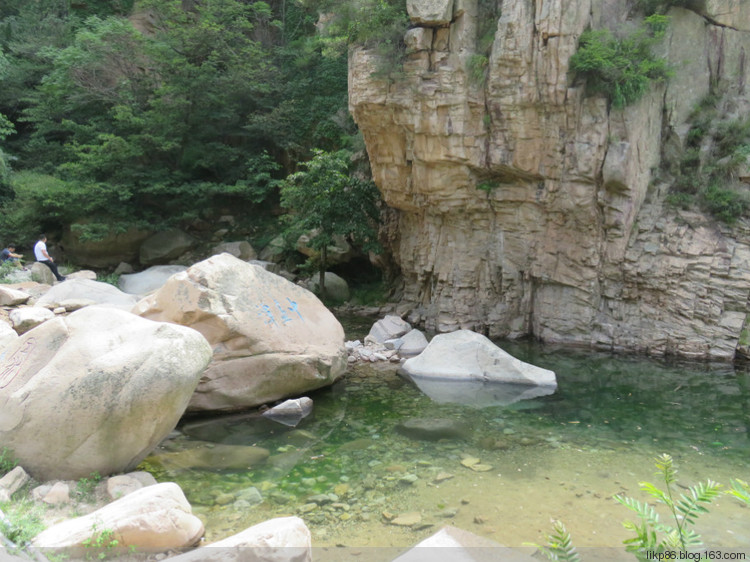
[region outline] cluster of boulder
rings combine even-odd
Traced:
[[[425,335],[420,330],[412,328],[410,324],[398,316],[394,315],[386,315],[383,319],[376,321],[369,333],[364,339],[364,343],[359,340],[347,341],[345,345],[347,351],[349,363],[386,361],[398,363],[407,358],[419,355],[428,346],[428,341]]]
[[[313,562],[311,532],[303,520],[295,516],[279,517],[257,524],[227,538],[208,544],[203,544],[204,528],[202,521],[192,513],[192,508],[179,486],[173,482],[157,483],[149,473],[135,472],[102,479],[90,493],[89,503],[75,503],[74,482],[57,481],[36,487],[29,493],[32,501],[48,504],[52,514],[67,506],[90,511],[84,515],[54,523],[25,544],[15,544],[0,532],[0,558],[5,562],[48,562],[47,555],[61,556],[69,560],[86,560],[116,557],[121,560],[168,560],[176,562],[243,562],[250,559],[271,562]],[[446,526],[398,557],[392,562],[414,562],[441,557],[435,548],[450,548],[451,559],[474,560],[469,554],[479,547],[497,552],[509,550],[498,543],[452,526]],[[0,501],[16,493],[29,481],[29,477],[21,467],[17,467],[0,479]],[[513,550],[513,559],[527,562],[533,559]],[[0,510],[0,530],[7,519]]]
[[[201,544],[205,529],[201,520],[192,513],[192,508],[180,487],[173,482],[159,483],[148,473],[136,472],[104,479],[90,492],[91,498],[79,498],[91,503],[81,503],[76,500],[76,482],[56,481],[34,487],[30,493],[30,500],[50,506],[50,513],[61,513],[74,506],[76,511],[90,509],[88,514],[56,522],[34,537],[28,544],[16,545],[0,533],[0,559],[10,562],[25,560],[47,561],[46,553],[61,554],[72,560],[84,560],[114,556],[124,560],[129,553],[144,561],[144,555],[159,555],[154,560],[168,557],[176,562],[190,562],[216,560],[244,560],[241,555],[242,549],[268,554],[265,560],[312,561],[310,532],[303,520],[297,517],[282,517],[269,520],[207,546]],[[17,467],[0,479],[0,501],[11,496],[28,483],[30,478],[21,467]],[[7,519],[0,510],[0,523]],[[9,552],[14,554],[3,554],[3,547]]]
[[[4,314],[0,321],[0,446],[11,450],[22,466],[0,479],[0,502],[9,500],[31,477],[44,483],[31,492],[33,500],[54,505],[70,501],[72,481],[95,474],[114,475],[99,486],[112,502],[89,515],[55,524],[32,540],[37,548],[64,548],[69,553],[93,544],[105,547],[137,545],[139,549],[173,550],[196,546],[205,531],[175,483],[158,484],[146,473],[129,473],[171,432],[185,412],[226,412],[268,404],[331,384],[343,375],[349,362],[396,361],[411,379],[508,380],[509,366],[517,369],[511,380],[527,386],[554,384],[554,374],[503,356],[503,352],[483,336],[463,331],[433,338],[432,342],[398,316],[389,315],[374,324],[364,342],[344,342],[344,330],[329,310],[309,291],[253,263],[224,252],[190,266],[155,266],[141,273],[121,275],[119,288],[96,280],[94,272],[75,272],[60,284],[29,282],[0,287],[0,303]],[[269,521],[212,546],[225,546],[207,553],[200,548],[175,558],[182,561],[243,559],[239,547],[285,547],[284,560],[310,560],[310,534],[302,520],[292,517]],[[292,426],[312,411],[310,398],[296,398],[264,412],[264,416]]]
[[[186,411],[227,411],[258,406],[328,385],[343,375],[347,365],[343,329],[331,312],[309,291],[259,266],[223,253],[176,272],[157,270],[163,284],[146,296],[129,294],[109,284],[70,275],[68,280],[41,291],[38,283],[0,288],[0,297],[9,309],[8,322],[0,322],[0,446],[8,447],[35,478],[82,478],[95,470],[104,475],[131,470],[171,431]]]

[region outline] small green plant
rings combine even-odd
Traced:
[[[623,541],[627,551],[632,552],[641,561],[653,560],[656,553],[671,553],[674,559],[677,551],[687,554],[702,549],[703,545],[700,536],[695,530],[696,521],[700,515],[708,512],[708,505],[722,494],[722,486],[711,479],[686,488],[686,493],[676,494],[677,472],[670,454],[663,454],[655,459],[658,474],[665,484],[663,489],[649,482],[639,482],[640,489],[650,495],[659,504],[666,505],[671,519],[670,523],[662,522],[655,508],[649,504],[626,496],[616,495],[614,499],[638,515],[639,522],[625,521],[623,527],[634,532],[636,536]],[[535,545],[549,560],[577,561],[581,559],[572,543],[572,537],[563,524],[558,521],[554,523],[553,532],[546,537],[547,545]],[[725,493],[750,506],[750,484],[740,479],[732,479],[730,489]]]
[[[45,528],[42,518],[42,507],[27,499],[21,499],[23,500],[10,502],[2,505],[2,509],[5,517],[0,517],[0,535],[5,536],[9,540],[20,548],[23,548],[26,543]]]
[[[113,273],[109,273],[109,274],[98,276],[98,281],[112,285],[116,287],[118,286],[118,282],[121,274]]]
[[[18,270],[18,268],[14,266],[11,262],[7,261],[0,264],[0,283],[9,283],[13,282],[9,279],[9,275],[13,272]]]
[[[102,560],[108,558],[112,551],[120,545],[120,541],[116,537],[115,532],[111,529],[106,529],[98,530],[97,526],[95,523],[92,527],[92,536],[84,540],[82,544],[85,548],[90,549],[95,553],[98,559]],[[89,555],[87,559],[91,558]]]
[[[661,475],[665,487],[662,489],[649,482],[639,482],[641,490],[646,492],[659,503],[667,506],[674,525],[662,523],[656,510],[647,503],[626,496],[616,495],[615,500],[636,513],[640,521],[638,524],[627,520],[624,524],[625,528],[636,533],[635,537],[624,541],[628,551],[633,552],[639,560],[647,560],[646,551],[661,552],[668,550],[685,552],[697,550],[704,545],[694,528],[697,518],[708,511],[706,506],[721,494],[721,485],[709,479],[696,485],[687,488],[687,492],[676,496],[675,488],[677,471],[674,466],[672,457],[666,453],[656,458],[657,475]]]
[[[476,189],[478,189],[490,193],[500,185],[497,181],[484,181],[476,184]]]
[[[486,81],[489,62],[488,57],[482,54],[472,54],[467,61],[467,71],[470,81],[478,86],[483,87]]]
[[[535,545],[549,560],[567,562],[580,562],[581,558],[576,549],[572,543],[572,538],[563,523],[559,521],[555,521],[553,525],[553,532],[546,536],[547,546]]]
[[[10,471],[18,465],[18,461],[14,456],[12,451],[6,447],[3,447],[0,451],[0,475],[4,475],[6,473]]]
[[[738,479],[732,479],[731,482],[732,489],[727,492],[745,504],[750,505],[750,484],[742,480]]]
[[[75,496],[80,501],[92,501],[95,488],[101,482],[102,478],[100,474],[95,471],[90,474],[89,477],[84,477],[79,480],[76,485]]]

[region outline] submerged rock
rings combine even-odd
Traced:
[[[149,461],[159,464],[169,469],[212,469],[243,470],[264,463],[268,458],[270,453],[267,449],[254,446],[250,446],[215,444],[204,444],[182,451],[161,453],[149,457]]]
[[[287,400],[262,413],[263,417],[273,420],[288,426],[295,427],[304,418],[308,416],[312,412],[313,402],[309,397],[302,397],[300,398]]]
[[[458,420],[433,418],[414,418],[404,421],[396,426],[396,430],[403,435],[414,438],[424,440],[435,441],[443,439],[467,439],[471,434],[471,427],[466,423]]]

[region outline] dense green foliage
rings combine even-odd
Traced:
[[[689,208],[696,204],[721,221],[730,225],[750,211],[750,195],[745,185],[738,181],[741,169],[746,166],[750,155],[750,119],[723,119],[719,111],[720,95],[710,95],[693,112],[684,153],[679,162],[673,164],[671,170],[675,177],[667,200],[675,206]]]
[[[279,204],[279,182],[319,149],[333,151],[357,145],[356,130],[347,110],[347,42],[353,38],[366,42],[375,29],[394,27],[393,37],[405,27],[406,17],[390,18],[405,9],[402,3],[348,1],[335,5],[327,1],[161,0],[104,0],[28,2],[8,0],[0,8],[0,196],[6,203],[0,238],[29,244],[40,230],[55,232],[79,219],[87,219],[83,236],[95,237],[137,226],[160,228],[168,225],[187,226],[198,220],[208,221],[230,209],[253,225]],[[320,13],[332,8],[348,17],[345,28],[333,26],[323,35],[318,32]],[[373,16],[365,11],[372,5],[378,8]]]
[[[601,94],[607,97],[614,108],[621,108],[638,100],[647,92],[652,83],[667,80],[670,70],[665,60],[656,56],[652,49],[655,43],[662,37],[669,20],[664,16],[655,14],[646,18],[643,24],[634,31],[619,38],[607,29],[587,30],[581,37],[577,51],[570,60],[570,69],[585,80],[587,89],[591,94]]]
[[[343,236],[357,243],[365,250],[378,250],[377,227],[380,212],[378,206],[379,193],[373,182],[359,177],[353,170],[351,155],[348,151],[343,150],[333,153],[318,151],[313,159],[303,164],[303,169],[287,177],[281,191],[281,204],[296,211],[288,216],[291,230],[295,233],[313,232],[308,246],[320,253],[319,264],[321,293],[325,294],[324,274],[327,265],[326,248],[334,243],[334,236]]]
[[[378,54],[379,63],[376,74],[382,78],[395,79],[400,73],[405,54],[404,35],[408,28],[409,21],[405,2],[401,0],[354,0],[346,2],[339,2],[335,0],[324,0],[321,8],[327,12],[327,20],[322,32],[330,49],[339,52],[344,52],[348,44],[363,45]]]

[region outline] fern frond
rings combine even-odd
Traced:
[[[547,536],[548,546],[537,546],[540,550],[549,560],[565,562],[580,562],[580,556],[572,543],[572,538],[562,522],[556,521],[553,526],[553,532]]]
[[[720,495],[722,486],[716,482],[709,479],[705,482],[702,482],[688,489],[690,495],[689,497],[682,493],[680,499],[677,503],[676,507],[687,523],[694,524],[696,518],[699,514],[708,512],[708,509],[703,504],[710,504],[714,499]]]
[[[635,512],[642,520],[652,525],[657,525],[659,522],[659,516],[651,505],[644,502],[642,503],[635,499],[625,496],[615,495],[613,498],[621,504]]]
[[[664,534],[664,537],[658,546],[659,549],[663,549],[675,551],[679,550],[683,550],[683,545],[680,532],[676,529],[672,529],[672,531]]]
[[[667,485],[673,484],[676,480],[677,471],[674,467],[671,455],[664,453],[655,459],[657,470],[656,474],[662,476]]]
[[[651,483],[647,482],[639,482],[640,489],[653,497],[658,501],[672,507],[672,501],[670,497],[663,491]]]
[[[694,551],[702,549],[704,545],[702,541],[701,536],[692,529],[688,529],[683,531],[682,541],[686,550],[690,551]]]
[[[729,482],[731,482],[732,489],[727,492],[746,504],[750,505],[750,484],[742,480],[738,479],[733,479]]]

